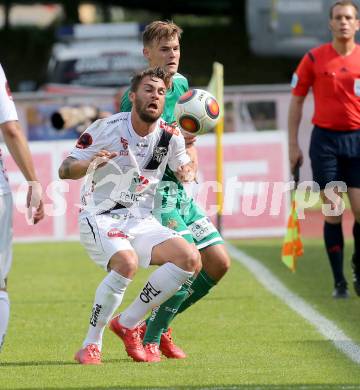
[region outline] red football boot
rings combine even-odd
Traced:
[[[176,346],[172,338],[172,330],[170,327],[166,332],[162,333],[161,337],[160,342],[159,348],[163,355],[164,355],[168,358],[179,359],[187,358],[185,353],[180,347]]]
[[[127,328],[121,325],[118,320],[120,318],[117,316],[112,319],[109,324],[110,330],[114,332],[117,336],[121,338],[124,343],[127,354],[135,361],[140,362],[148,361],[146,359],[146,353],[142,344],[142,341],[140,337],[140,329],[141,328],[137,327],[133,329]]]
[[[97,344],[90,344],[85,347],[81,349],[75,354],[74,359],[78,361],[80,364],[89,365],[96,365],[101,364],[101,353]]]
[[[158,344],[154,343],[149,343],[144,346],[145,351],[147,356],[147,362],[160,362],[161,360],[161,355]]]

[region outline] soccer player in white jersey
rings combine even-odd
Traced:
[[[27,207],[30,215],[33,219],[34,224],[38,223],[44,216],[43,205],[41,199],[41,189],[36,176],[33,163],[26,139],[19,124],[16,110],[8,83],[2,67],[0,66],[0,126],[4,140],[10,153],[29,184],[27,199]],[[10,307],[10,303],[7,288],[7,278],[12,262],[12,209],[13,205],[11,192],[2,158],[2,154],[0,149],[0,254],[0,351],[3,344],[9,321]],[[34,206],[36,210],[32,216]]]
[[[82,207],[79,218],[80,240],[91,258],[108,272],[96,291],[88,332],[82,347],[74,357],[80,364],[100,364],[102,336],[105,327],[122,301],[125,290],[135,275],[138,264],[146,268],[150,264],[160,266],[150,276],[144,287],[131,305],[118,316],[111,320],[110,327],[124,342],[127,353],[136,361],[146,361],[147,354],[140,339],[139,326],[146,313],[172,296],[200,265],[199,253],[177,233],[159,223],[152,215],[153,203],[157,184],[161,180],[167,163],[181,180],[193,180],[190,160],[186,152],[184,139],[179,130],[166,124],[160,117],[163,110],[169,76],[162,68],[151,68],[134,76],[131,82],[130,96],[133,106],[132,112],[120,113],[96,122],[81,135],[75,148],[59,168],[59,176],[63,179],[77,179],[86,176],[81,195]]]

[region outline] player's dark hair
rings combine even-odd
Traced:
[[[151,45],[155,41],[159,42],[162,38],[171,39],[175,36],[177,36],[179,40],[181,39],[182,29],[171,21],[154,21],[146,26],[143,35],[143,43],[144,47]]]
[[[171,78],[171,74],[167,72],[164,68],[159,67],[155,67],[153,68],[149,68],[143,71],[136,73],[131,80],[130,87],[130,91],[132,92],[136,92],[142,80],[146,77],[150,77],[151,79],[155,78],[163,80],[165,84],[166,88],[168,88],[170,83]]]
[[[359,13],[359,8],[355,2],[351,0],[339,0],[332,4],[329,11],[329,18],[332,19],[333,17],[333,11],[336,6],[351,6],[355,9],[356,13],[356,19],[360,18],[359,17],[358,15]]]

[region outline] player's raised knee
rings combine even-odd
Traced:
[[[109,262],[108,268],[118,273],[123,276],[128,278],[132,278],[135,274],[138,268],[138,258],[135,252],[131,251],[119,251],[112,256]]]
[[[193,272],[200,267],[201,260],[200,255],[197,249],[194,247],[190,245],[186,245],[182,250],[178,252],[177,260],[178,266],[187,271],[192,272]]]
[[[221,264],[221,266],[226,274],[227,270],[228,271],[231,265],[231,260],[229,255],[226,250],[224,254],[222,257]]]

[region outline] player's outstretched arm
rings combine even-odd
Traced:
[[[61,165],[58,172],[61,179],[70,179],[75,180],[79,179],[83,177],[87,174],[89,170],[96,169],[104,165],[111,159],[119,155],[115,152],[110,152],[106,150],[100,150],[89,160],[79,160],[75,158],[70,156],[65,159]]]
[[[70,179],[74,180],[82,178],[86,173],[89,166],[91,162],[90,160],[78,160],[72,157],[67,157],[62,163],[58,171],[58,172],[60,179]]]
[[[1,128],[5,142],[10,153],[22,173],[29,184],[29,187],[27,195],[27,199],[28,217],[33,219],[34,224],[38,223],[44,217],[44,211],[42,199],[42,191],[41,186],[37,179],[33,162],[28,144],[25,136],[18,121],[9,121],[1,124]],[[35,213],[33,215],[33,208],[35,209]]]

